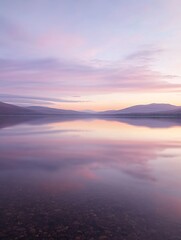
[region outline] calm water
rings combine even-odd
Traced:
[[[181,240],[181,124],[176,121],[125,119],[119,121],[115,119],[108,120],[100,119],[62,119],[54,118],[36,119],[0,118],[0,239],[32,239],[103,240],[163,240]]]

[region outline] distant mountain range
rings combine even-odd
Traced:
[[[104,114],[136,114],[151,113],[162,112],[175,110],[179,107],[173,105],[167,104],[156,104],[152,103],[154,104],[143,105],[139,105],[133,106],[120,110],[112,110],[101,112]]]
[[[31,115],[35,114],[35,112],[29,109],[22,107],[16,106],[14,105],[1,102],[0,103],[0,115]]]
[[[71,115],[84,114],[84,112],[81,112],[72,110],[68,110],[60,109],[52,108],[37,106],[29,106],[31,107],[27,107],[26,109],[36,112],[43,114],[54,115],[61,115],[59,114],[64,115],[64,114],[67,115]]]
[[[118,110],[112,110],[101,112],[100,114],[104,115],[108,115],[133,116],[157,116],[181,115],[181,107],[169,104],[160,104],[152,103],[154,104],[142,105],[138,105],[129,107],[124,109]]]
[[[85,113],[71,110],[67,110],[52,108],[38,106],[22,107],[14,105],[1,102],[0,103],[0,115],[80,115]]]
[[[181,117],[181,107],[168,104],[158,104],[138,105],[119,110],[112,110],[99,112],[89,111],[80,111],[68,110],[52,108],[37,106],[25,107],[21,107],[6,103],[0,102],[0,115],[54,115],[85,116],[85,115],[90,116],[102,117],[103,116],[125,117]]]

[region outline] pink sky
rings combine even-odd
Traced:
[[[180,68],[181,62],[181,50],[180,46],[181,36],[180,32],[181,24],[181,3],[177,0],[171,1],[167,0],[147,1],[123,0],[119,1],[97,0],[86,3],[82,0],[76,1],[69,0],[65,1],[35,1],[27,2],[19,0],[12,1],[8,0],[2,0],[0,11],[0,49],[1,53],[0,64],[0,101],[23,105],[41,105],[71,109],[89,109],[102,110],[111,108],[116,109],[136,104],[145,104],[155,102],[181,105],[181,72]]]

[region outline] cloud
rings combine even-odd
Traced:
[[[44,97],[28,96],[22,96],[7,94],[0,94],[0,99],[3,101],[8,102],[28,104],[32,103],[35,104],[41,104],[45,103],[49,105],[51,105],[55,103],[77,103],[82,102],[84,101],[75,100],[71,100],[55,98]]]
[[[181,84],[170,82],[174,78],[179,78],[178,76],[172,75],[165,75],[157,71],[152,69],[152,65],[156,56],[161,53],[162,49],[151,48],[140,50],[129,55],[120,61],[114,62],[109,61],[105,62],[100,60],[91,62],[79,61],[71,61],[49,58],[26,60],[22,60],[0,59],[0,88],[9,93],[10,86],[16,89],[16,94],[23,90],[26,93],[32,93],[41,97],[46,95],[51,96],[56,96],[60,94],[63,96],[78,95],[97,94],[119,92],[151,92],[155,91],[164,92],[181,92]],[[12,90],[10,94],[14,94]]]
[[[156,48],[153,46],[146,46],[146,49],[141,49],[135,52],[130,54],[131,55],[126,56],[125,60],[130,61],[137,61],[137,63],[139,62],[143,64],[144,63],[149,63],[153,61],[154,61],[155,57],[156,57],[165,50],[157,48]]]

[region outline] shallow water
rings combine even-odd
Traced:
[[[57,118],[17,119],[12,118],[8,120],[0,118],[0,239],[47,239],[104,240],[108,239],[115,240],[162,240],[181,240],[181,127],[178,122],[149,119],[144,120],[134,119],[129,120],[107,119],[67,119]]]

